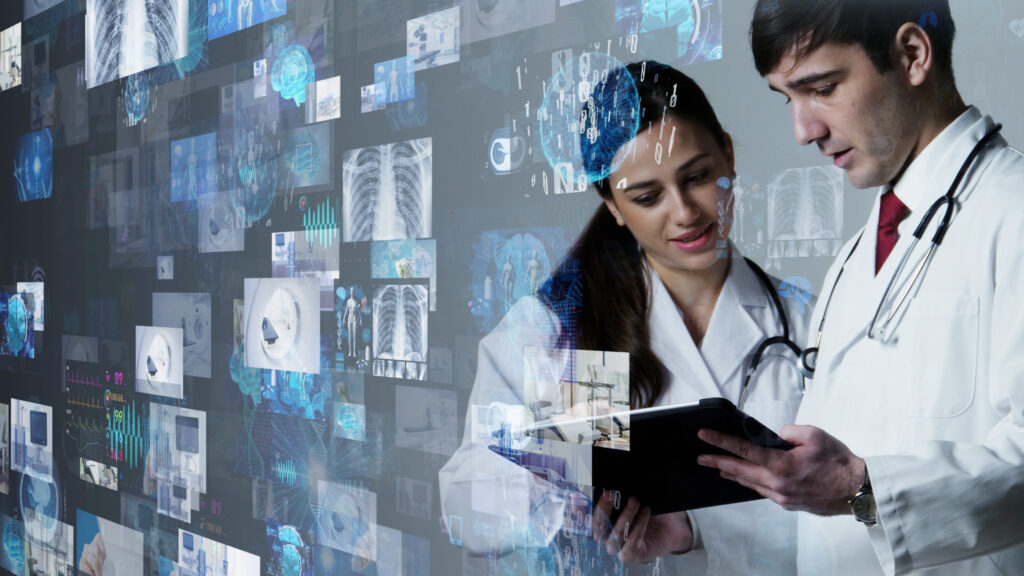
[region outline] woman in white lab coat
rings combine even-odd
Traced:
[[[699,86],[679,71],[651,61],[627,66],[640,95],[641,123],[632,145],[613,150],[615,170],[595,184],[603,203],[563,264],[535,297],[523,297],[480,344],[477,372],[462,446],[440,472],[442,507],[452,541],[479,555],[510,547],[509,533],[526,524],[539,542],[546,542],[580,518],[572,494],[496,453],[495,441],[513,449],[521,439],[510,438],[507,432],[528,419],[527,412],[538,398],[525,398],[524,358],[537,349],[545,351],[554,383],[564,378],[564,349],[628,352],[631,408],[681,404],[709,397],[725,397],[738,404],[749,362],[762,341],[783,334],[782,311],[788,319],[790,341],[804,343],[807,335],[807,297],[773,300],[769,291],[779,287],[779,280],[758,277],[759,270],[744,260],[728,240],[732,215],[732,182],[735,178],[733,145]],[[595,537],[625,561],[646,562],[663,557],[688,573],[731,574],[792,574],[795,570],[795,522],[771,502],[761,501],[651,517],[641,503],[630,500],[612,530],[605,530],[596,519]],[[793,421],[801,396],[800,378],[791,349],[776,344],[766,350],[741,408],[774,430]],[[561,474],[584,484],[583,464],[570,453]]]

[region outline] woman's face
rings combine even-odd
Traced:
[[[731,140],[727,135],[725,149],[717,143],[709,130],[693,121],[667,116],[663,125],[659,122],[642,131],[634,138],[632,150],[627,145],[620,153],[624,162],[609,178],[611,198],[604,200],[619,224],[628,228],[645,252],[647,258],[659,273],[668,270],[698,272],[712,267],[718,259],[727,257],[727,243],[732,221],[732,181],[734,177],[734,159]]]

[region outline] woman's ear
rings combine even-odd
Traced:
[[[725,154],[728,165],[730,176],[731,179],[735,180],[736,175],[735,170],[735,159],[733,141],[729,133],[724,133],[724,145],[723,151]]]
[[[617,208],[613,199],[602,199],[609,211],[613,216],[619,226],[625,226],[625,223],[622,217]]]

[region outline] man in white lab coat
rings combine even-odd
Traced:
[[[863,231],[846,246],[827,275],[811,326],[823,326],[816,368],[794,426],[782,428],[782,436],[797,446],[789,452],[768,450],[706,430],[700,436],[740,457],[704,456],[699,460],[799,514],[798,564],[801,574],[1024,574],[1024,305],[1024,156],[998,136],[993,120],[962,101],[954,81],[951,53],[955,29],[946,0],[758,0],[751,32],[756,64],[772,89],[786,96],[792,108],[795,136],[801,145],[813,144],[845,170],[855,188],[883,187]],[[946,235],[929,260],[929,242],[943,219],[945,208],[941,204],[915,248],[912,235],[932,205],[946,194],[965,165]]]

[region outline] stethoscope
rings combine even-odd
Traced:
[[[747,264],[761,283],[772,302],[782,327],[782,334],[762,340],[755,350],[749,363],[742,385],[737,407],[742,408],[749,393],[751,379],[756,372],[764,354],[771,346],[782,345],[792,351],[798,360],[803,358],[804,353],[800,347],[791,340],[788,319],[779,296],[766,272],[748,258],[744,258]],[[797,361],[796,366],[800,373],[806,375],[802,361]]]
[[[891,324],[920,280],[928,263],[943,240],[951,221],[957,192],[964,177],[986,145],[996,137],[1002,128],[1002,124],[997,124],[977,143],[961,166],[952,184],[944,196],[937,199],[926,212],[914,232],[911,244],[903,254],[893,275],[890,279],[876,309],[867,333],[869,339],[885,340],[890,333]],[[924,235],[934,216],[944,204],[945,212],[931,240],[931,244],[925,256],[917,266],[905,288],[896,297],[894,306],[881,324],[877,322],[897,280],[901,275],[910,255]],[[818,328],[815,346],[807,349],[799,354],[799,369],[806,379],[814,379],[817,357],[825,322],[832,298],[845,269],[863,236],[863,231],[846,257],[834,281],[825,304]],[[801,385],[802,391],[806,392],[806,380]]]

